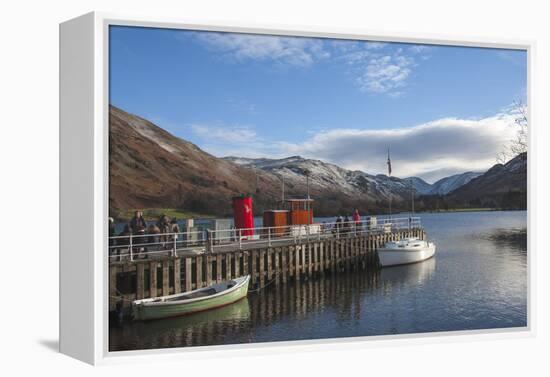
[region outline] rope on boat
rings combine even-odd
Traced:
[[[120,295],[118,296],[113,296],[111,295],[108,297],[116,299],[120,299],[124,301],[133,302],[134,300],[124,298],[124,294],[122,293],[115,287],[115,291]]]
[[[264,287],[260,287],[254,290],[248,290],[248,293],[255,293],[259,292],[263,289],[264,289],[273,283],[276,279],[273,279],[267,283]],[[284,268],[289,268],[291,264],[291,260],[289,260],[286,262],[286,266],[280,266]]]
[[[134,300],[123,298],[125,297],[119,296],[114,296],[110,295],[109,297],[115,299],[119,299],[124,301],[133,302]]]
[[[263,289],[264,289],[274,282],[276,280],[274,279],[273,279],[270,281],[263,287],[258,288],[254,290],[250,290],[247,292],[251,293],[255,293],[259,292]]]

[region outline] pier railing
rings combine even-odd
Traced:
[[[421,228],[421,217],[404,217],[402,218],[387,218],[383,219],[371,218],[360,221],[314,223],[309,225],[293,225],[274,227],[263,227],[182,232],[177,233],[133,234],[109,237],[109,261],[131,260],[149,258],[157,256],[178,256],[190,254],[228,252],[238,250],[246,250],[264,247],[281,246],[331,238],[347,238],[379,233],[389,233],[400,230]]]

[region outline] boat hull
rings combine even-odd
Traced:
[[[427,247],[419,249],[411,250],[409,249],[401,250],[390,248],[389,249],[383,248],[378,250],[378,254],[380,263],[382,267],[394,266],[399,265],[415,263],[421,262],[430,258],[434,256],[436,247],[434,243],[430,243]]]
[[[234,303],[246,297],[248,292],[249,278],[248,276],[245,282],[235,289],[213,297],[205,297],[204,299],[165,303],[162,305],[135,305],[133,309],[134,319],[143,321],[157,319],[180,316],[218,308]]]

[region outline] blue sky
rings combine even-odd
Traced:
[[[385,173],[385,149],[392,148],[394,174],[402,177],[417,175],[431,182],[446,175],[469,170],[485,170],[495,163],[495,155],[514,134],[512,102],[525,100],[527,72],[525,51],[339,40],[331,39],[301,38],[127,27],[110,27],[110,100],[113,105],[145,118],[177,136],[193,142],[208,152],[218,156],[271,157],[275,158],[296,155],[332,162],[346,168],[378,173]]]

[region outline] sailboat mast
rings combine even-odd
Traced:
[[[390,189],[389,200],[389,215],[391,219],[392,213],[392,204],[391,185],[391,181],[390,179],[389,191]],[[388,169],[388,177],[391,177],[391,173],[392,171],[391,167],[390,150],[388,146],[388,157],[387,161]]]
[[[284,175],[282,178],[282,203],[286,202],[285,201],[285,184]]]
[[[412,216],[414,216],[414,187],[412,177],[411,179],[411,202]]]

